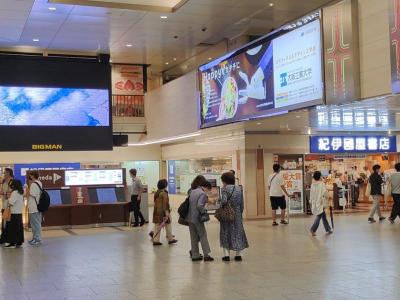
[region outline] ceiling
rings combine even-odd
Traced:
[[[279,26],[327,3],[332,0],[187,0],[176,12],[165,13],[136,10],[118,9],[50,3],[46,0],[0,0],[0,49],[11,51],[82,53],[111,53],[113,62],[137,63],[151,64],[156,71],[163,71],[173,67],[206,50],[213,44],[242,35],[262,35]]]

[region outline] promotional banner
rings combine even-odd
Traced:
[[[21,180],[22,184],[26,182],[26,173],[31,170],[39,170],[40,175],[43,173],[40,171],[44,171],[64,170],[75,169],[80,169],[80,163],[39,163],[35,164],[15,164],[14,169],[14,174],[16,179]],[[59,183],[58,179],[57,181],[57,185]],[[54,176],[54,178],[58,177],[59,176]]]
[[[202,127],[206,127],[274,114],[291,109],[322,103],[323,97],[321,38],[320,20],[316,19],[273,40],[265,40],[230,53],[199,68],[201,90],[200,105]]]
[[[293,194],[295,196],[290,200],[290,204],[289,211],[291,213],[304,213],[303,194],[303,155],[277,155],[278,162],[282,168],[281,173],[284,179],[285,187],[289,194]]]
[[[310,136],[310,152],[313,153],[365,153],[367,152],[372,153],[376,153],[397,152],[397,145],[396,136]]]
[[[177,193],[176,184],[176,165],[174,160],[169,160],[168,163],[168,190],[169,194],[175,194]]]
[[[144,95],[144,85],[143,80],[144,77],[143,66],[139,65],[128,65],[112,64],[112,95]]]

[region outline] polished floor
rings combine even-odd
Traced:
[[[207,227],[215,261],[211,263],[198,262],[193,264],[188,258],[189,238],[187,228],[174,224],[174,233],[179,241],[177,245],[153,248],[147,236],[149,225],[142,228],[107,228],[99,229],[45,232],[44,244],[40,247],[32,247],[26,244],[22,249],[0,249],[0,299],[166,299],[248,299],[400,299],[400,223],[392,225],[387,222],[368,225],[365,214],[335,215],[335,234],[326,237],[321,227],[316,238],[310,237],[308,229],[313,217],[292,218],[289,225],[272,228],[269,221],[250,221],[245,224],[251,247],[244,254],[244,262],[222,263],[218,240],[218,224],[212,221]]]

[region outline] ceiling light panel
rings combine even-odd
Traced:
[[[87,6],[102,7],[106,8],[127,9],[139,11],[167,12],[174,12],[176,11],[189,0],[49,0],[49,3],[54,3]]]

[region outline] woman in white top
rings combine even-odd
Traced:
[[[9,199],[8,200],[8,205],[11,211],[11,219],[8,223],[6,238],[6,243],[5,248],[12,248],[12,249],[21,247],[24,241],[24,237],[23,222],[22,217],[24,205],[23,198],[24,193],[22,184],[20,180],[12,180],[10,183],[10,187],[12,191]]]
[[[312,213],[316,216],[315,220],[310,230],[312,236],[315,236],[321,220],[322,219],[325,229],[327,234],[331,234],[333,232],[327,220],[324,208],[328,206],[328,192],[324,183],[321,179],[322,177],[321,172],[317,171],[313,175],[314,181],[311,186],[310,197],[310,201],[312,209]]]

